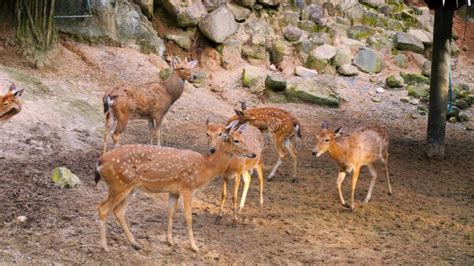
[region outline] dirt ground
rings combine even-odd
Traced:
[[[107,191],[104,182],[95,187],[93,170],[101,148],[102,121],[99,99],[103,91],[122,82],[144,82],[157,79],[159,60],[127,48],[92,47],[71,43],[57,49],[52,67],[39,71],[31,69],[7,47],[0,50],[0,84],[3,89],[13,80],[27,88],[25,95],[25,110],[13,120],[1,127],[0,146],[0,263],[40,264],[142,264],[185,263],[256,263],[287,264],[291,263],[424,264],[474,264],[474,141],[473,122],[447,125],[447,152],[445,161],[428,161],[424,155],[427,116],[419,115],[415,106],[399,101],[407,93],[402,90],[386,91],[380,95],[382,102],[372,102],[371,96],[392,68],[379,75],[379,82],[370,83],[367,74],[354,78],[337,78],[341,94],[346,100],[339,109],[330,109],[302,103],[273,104],[260,102],[258,98],[237,88],[240,70],[216,72],[207,86],[199,88],[187,87],[186,91],[169,112],[163,125],[164,145],[206,152],[204,121],[209,114],[217,122],[229,116],[240,100],[246,100],[250,106],[274,106],[290,110],[301,121],[303,138],[299,148],[298,183],[290,183],[290,162],[285,162],[273,181],[265,184],[263,209],[258,208],[258,189],[254,178],[237,229],[231,226],[230,198],[226,205],[226,215],[221,225],[213,224],[218,212],[221,180],[217,178],[206,188],[196,194],[193,213],[194,231],[200,251],[196,254],[190,250],[181,207],[175,219],[174,236],[178,245],[171,247],[166,244],[166,215],[167,195],[135,194],[128,209],[127,218],[136,239],[145,246],[139,252],[130,247],[120,227],[109,216],[107,233],[110,252],[105,252],[99,247],[97,204],[106,198]],[[388,196],[385,178],[380,174],[372,200],[367,206],[360,206],[368,188],[368,171],[364,170],[357,187],[355,212],[350,212],[339,204],[336,188],[336,167],[326,155],[316,159],[311,154],[314,136],[323,120],[328,120],[332,126],[352,127],[362,123],[378,122],[387,126],[391,135],[389,167],[394,195]],[[54,186],[50,178],[52,168],[65,165],[81,178],[83,184],[73,189],[61,189]],[[146,143],[147,125],[142,120],[130,123],[123,139],[123,143]],[[265,174],[269,173],[277,158],[268,138],[264,154]],[[466,59],[464,67],[458,67],[454,74],[472,85],[473,64]],[[350,177],[343,185],[344,198],[350,198]],[[25,223],[15,221],[21,215],[28,217]],[[34,88],[48,87],[45,94]],[[83,99],[79,106],[75,99]],[[471,109],[468,114],[474,117]]]

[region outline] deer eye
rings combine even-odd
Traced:
[[[178,68],[182,71],[186,69],[183,67]]]
[[[233,143],[235,144],[239,144],[241,142],[238,140],[234,140]]]
[[[328,139],[323,140],[326,142],[327,142],[331,141]]]
[[[222,132],[221,131],[218,135],[219,137],[222,136]]]

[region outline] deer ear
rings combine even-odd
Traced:
[[[243,117],[244,116],[244,112],[240,111],[236,109],[234,109],[235,112],[239,117]]]
[[[248,126],[248,123],[245,123],[240,126],[239,127],[236,131],[241,134],[245,131]]]
[[[336,137],[338,137],[342,135],[343,134],[342,127],[337,128],[335,131],[334,131],[336,135]]]
[[[16,86],[15,83],[12,83],[10,87],[9,86],[9,91],[13,91],[12,92],[16,90]]]
[[[324,129],[328,129],[329,128],[329,124],[328,121],[325,120],[321,125],[321,128]]]
[[[195,67],[198,63],[198,61],[196,60],[194,60],[188,63],[188,67],[191,69]]]
[[[208,116],[206,120],[206,124],[207,126],[210,122],[210,117]]]
[[[16,97],[19,97],[23,94],[24,90],[25,89],[21,89],[21,90],[16,91],[12,94]]]
[[[242,111],[244,111],[248,108],[247,107],[245,102],[241,102],[241,107]]]

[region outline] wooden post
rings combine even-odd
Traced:
[[[444,159],[445,148],[444,139],[445,139],[446,117],[447,113],[449,78],[450,57],[451,47],[450,42],[452,34],[453,15],[454,11],[450,9],[446,9],[442,7],[437,7],[435,13],[433,47],[432,66],[430,89],[429,110],[427,134],[427,151],[426,153],[429,158]]]

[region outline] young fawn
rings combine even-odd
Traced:
[[[389,194],[392,194],[388,170],[388,156],[389,136],[386,128],[379,125],[369,125],[356,128],[352,133],[342,136],[341,128],[334,130],[330,130],[328,122],[324,121],[321,127],[322,129],[320,133],[316,135],[317,143],[312,153],[318,157],[327,151],[331,158],[335,161],[339,168],[337,180],[337,188],[342,205],[348,208],[354,209],[354,196],[356,185],[360,172],[361,166],[367,166],[372,177],[367,195],[364,201],[364,205],[370,201],[377,176],[373,163],[380,160],[383,163],[388,185]],[[352,182],[351,205],[346,203],[342,195],[341,186],[347,173],[353,171]]]
[[[256,154],[249,149],[237,129],[228,128],[219,140],[222,144],[216,149],[210,150],[210,154],[202,155],[194,151],[146,145],[126,145],[103,155],[99,158],[96,171],[96,183],[102,178],[107,184],[109,188],[108,198],[98,206],[100,222],[100,241],[103,248],[107,251],[105,223],[108,214],[112,211],[126,235],[133,248],[140,249],[141,245],[137,243],[131,234],[125,219],[125,213],[131,194],[135,189],[153,193],[169,193],[168,208],[168,225],[167,240],[169,244],[173,244],[172,230],[173,220],[177,206],[179,197],[183,198],[184,208],[184,213],[187,224],[187,230],[192,249],[198,251],[193,235],[192,224],[192,204],[193,194],[196,190],[204,187],[215,177],[222,176],[229,165],[232,156],[255,158]]]
[[[105,119],[105,129],[103,149],[104,154],[107,149],[107,141],[110,133],[115,147],[119,145],[119,139],[125,128],[128,122],[129,118],[144,119],[148,119],[150,131],[149,140],[152,145],[155,137],[157,140],[157,144],[160,145],[160,128],[163,118],[171,106],[183,93],[184,85],[186,80],[191,80],[195,78],[192,69],[197,65],[197,61],[188,62],[188,60],[181,62],[173,59],[172,66],[173,70],[169,78],[166,81],[149,83],[138,86],[122,86],[111,89],[105,95],[103,99]]]
[[[245,103],[242,103],[242,111],[235,110],[236,114],[227,121],[227,125],[233,121],[239,120],[239,124],[248,122],[248,123],[256,127],[262,131],[269,131],[278,152],[278,159],[267,179],[271,180],[285,157],[289,154],[293,160],[293,177],[292,181],[296,183],[296,174],[298,161],[296,148],[293,140],[295,136],[301,139],[300,124],[296,118],[289,112],[281,109],[268,107],[256,108],[247,110]]]
[[[0,124],[7,122],[10,119],[21,111],[22,107],[22,103],[20,99],[20,97],[22,94],[24,90],[23,89],[19,90],[18,91],[14,83],[12,83],[8,91],[5,95],[0,95]]]
[[[235,177],[232,200],[233,202],[233,226],[236,227],[237,223],[237,213],[243,209],[245,202],[251,179],[250,171],[256,170],[258,176],[260,188],[260,198],[259,203],[261,207],[263,204],[263,163],[262,159],[263,137],[260,131],[256,128],[252,126],[245,127],[244,124],[238,130],[248,147],[256,154],[256,158],[251,158],[233,157],[223,176],[222,195],[220,205],[220,214],[216,219],[216,223],[220,223],[223,213],[224,206],[227,195],[227,184],[229,180]],[[207,128],[208,145],[211,151],[219,148],[222,143],[219,139],[225,131],[225,125],[210,123],[208,118],[206,122]],[[240,179],[242,175],[244,182],[244,186],[239,207],[237,210],[237,196],[240,184]],[[232,124],[228,126],[232,127],[236,125],[237,120]]]

